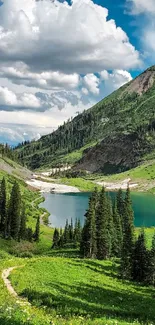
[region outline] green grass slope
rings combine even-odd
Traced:
[[[54,325],[78,325],[82,324],[91,325],[114,325],[118,324],[122,325],[133,324],[154,324],[155,320],[155,310],[154,289],[150,287],[146,287],[126,281],[119,280],[118,275],[118,267],[117,263],[106,261],[100,261],[60,258],[42,258],[38,260],[33,260],[29,262],[21,269],[14,270],[11,276],[11,280],[16,290],[23,297],[27,297],[33,306],[37,307],[36,312],[46,310],[46,314],[52,317]]]

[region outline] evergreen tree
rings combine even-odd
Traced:
[[[109,245],[109,249],[108,256],[110,257],[112,253],[113,244],[115,235],[114,229],[113,214],[112,207],[112,203],[110,195],[108,195],[107,200],[108,216],[108,224],[107,228],[108,228]]]
[[[76,218],[74,230],[74,241],[75,245],[76,245],[81,242],[81,230],[82,232],[81,227],[80,219],[78,219]]]
[[[21,211],[20,225],[19,236],[19,240],[22,239],[24,239],[22,240],[26,239],[26,217],[25,208],[24,203]]]
[[[60,241],[59,243],[60,239],[59,230],[56,228],[55,228],[53,236],[53,241],[52,248],[58,248],[60,243]]]
[[[63,236],[64,238],[64,244],[65,244],[69,243],[70,239],[70,234],[68,220],[67,218],[66,222]]]
[[[4,232],[5,234],[5,227],[7,215],[6,203],[7,205],[6,199],[7,201],[6,196],[6,183],[5,178],[3,178],[1,183],[0,192],[0,230],[5,236]]]
[[[73,221],[71,217],[71,224],[69,226],[69,238],[70,242],[72,242],[74,237],[74,232],[73,225]]]
[[[132,279],[138,282],[145,282],[147,275],[147,268],[148,256],[145,242],[145,238],[144,229],[138,237],[137,241],[135,242],[132,259]]]
[[[30,242],[34,241],[33,240],[33,232],[32,227],[31,229],[30,227],[26,229],[26,239]]]
[[[84,257],[89,258],[96,258],[97,251],[96,232],[96,219],[95,212],[97,200],[97,192],[95,189],[95,191],[92,195],[89,200],[89,207],[85,215],[85,222],[84,227],[82,233],[82,237],[80,245],[80,250]]]
[[[59,246],[61,249],[64,245],[64,240],[63,231],[61,227],[60,229],[60,233]]]
[[[12,189],[11,194],[9,206],[8,217],[8,235],[17,240],[18,238],[20,227],[20,217],[21,201],[21,197],[19,185],[16,181]]]
[[[148,252],[148,256],[149,260],[148,261],[148,266],[147,281],[148,284],[151,284],[155,286],[155,233],[152,240],[152,244],[151,251]]]
[[[133,213],[132,204],[130,196],[130,190],[128,186],[126,193],[124,208],[124,218],[123,237],[123,241],[121,257],[121,276],[124,278],[130,279],[131,278],[132,258],[133,249],[134,241],[134,225],[133,220],[134,222]]]
[[[122,229],[124,225],[124,203],[125,205],[124,200],[123,193],[122,189],[119,189],[117,193],[116,200],[117,210],[119,215],[121,219],[122,225]]]
[[[115,200],[113,208],[113,219],[114,231],[113,244],[112,251],[114,256],[119,257],[121,256],[122,246],[123,238],[122,227],[121,218],[118,212],[117,208],[117,204],[116,200]]]
[[[107,198],[104,187],[103,187],[101,192],[100,194],[99,201],[97,209],[96,221],[97,229],[97,258],[101,260],[107,258],[109,254],[109,248],[111,243],[109,241],[108,222],[109,214],[109,210],[108,205]]]
[[[40,217],[39,215],[37,219],[36,226],[34,236],[34,240],[37,242],[39,242],[40,236]]]

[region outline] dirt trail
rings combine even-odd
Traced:
[[[7,269],[3,270],[2,274],[2,278],[6,287],[7,287],[7,289],[12,296],[20,298],[19,297],[17,293],[14,289],[9,279],[8,278],[10,274],[13,270],[24,266],[14,266],[16,267],[11,267]]]

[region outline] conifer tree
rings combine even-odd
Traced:
[[[34,241],[33,240],[33,232],[32,228],[28,227],[26,230],[26,239],[30,242]]]
[[[60,238],[59,231],[57,228],[55,228],[53,236],[53,243],[52,248],[58,248],[60,243],[59,242]]]
[[[124,218],[123,237],[123,241],[121,257],[121,276],[124,278],[130,279],[131,278],[132,258],[133,249],[134,239],[134,225],[133,221],[134,221],[133,213],[132,204],[130,196],[130,190],[128,186],[126,193],[124,208]]]
[[[115,235],[114,226],[113,218],[112,203],[110,195],[108,195],[107,200],[108,216],[108,227],[107,225],[108,230],[109,244],[109,249],[108,256],[110,257],[112,253],[113,244]]]
[[[20,225],[19,236],[19,240],[21,239],[25,240],[23,239],[26,239],[26,217],[25,208],[24,204],[23,204],[21,212]]]
[[[108,213],[109,211],[108,206],[107,199],[104,187],[103,187],[101,192],[100,194],[99,201],[97,209],[96,219],[97,231],[97,258],[101,260],[107,258],[109,254],[109,248],[110,244],[109,242],[108,223],[108,217],[109,217]]]
[[[9,206],[8,217],[8,232],[9,236],[10,236],[16,240],[18,239],[19,232],[20,226],[20,217],[21,201],[21,197],[19,185],[16,181],[12,189],[11,194]]]
[[[112,251],[114,256],[119,257],[121,256],[122,246],[123,238],[122,225],[121,218],[118,212],[117,208],[117,204],[116,200],[115,200],[113,208],[113,219],[114,231],[113,244]]]
[[[147,283],[155,286],[155,233],[152,240],[152,244],[151,251],[148,252],[148,259],[149,257],[148,264],[148,268],[147,279]]]
[[[96,258],[97,251],[96,232],[96,219],[95,212],[97,200],[97,191],[95,190],[89,200],[89,207],[85,215],[85,222],[82,233],[82,237],[80,245],[80,250],[84,257],[89,258]]]
[[[123,228],[124,224],[124,200],[123,193],[122,189],[119,189],[117,193],[116,200],[118,214],[119,214],[121,219],[122,225]]]
[[[145,238],[144,229],[138,237],[137,241],[135,242],[132,259],[132,279],[138,282],[145,282],[147,275],[147,264],[148,256],[145,242]]]
[[[68,220],[67,218],[66,222],[63,236],[64,238],[64,244],[65,244],[69,243],[70,239],[70,234]]]
[[[62,248],[64,244],[64,240],[63,231],[61,227],[60,230],[60,236],[59,243],[59,247]]]
[[[71,219],[71,224],[69,226],[69,239],[71,243],[73,240],[74,235],[73,222],[72,217]]]
[[[37,219],[36,226],[34,236],[34,240],[37,242],[39,242],[40,236],[40,217],[39,215]]]
[[[6,197],[6,183],[5,178],[3,178],[1,183],[0,192],[0,230],[5,236],[4,232],[5,234],[5,227],[7,215],[7,211],[6,204],[7,206]]]

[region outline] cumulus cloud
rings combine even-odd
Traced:
[[[99,71],[104,69],[125,68],[135,67],[139,63],[139,54],[131,44],[126,33],[119,27],[117,27],[114,20],[108,20],[108,11],[107,9],[95,4],[90,0],[73,0],[71,6],[64,2],[46,0],[42,1],[27,0],[5,0],[3,4],[0,8],[0,40],[0,50],[1,62],[10,62],[14,63],[20,61],[24,62],[33,72],[56,71],[69,74],[78,73],[83,73],[85,74]]]
[[[38,99],[34,94],[28,93],[16,94],[12,91],[10,90],[6,87],[1,87],[0,85],[0,109],[3,110],[13,110],[18,107],[20,109],[26,108],[27,109],[40,109],[41,105],[40,106],[40,102]]]
[[[74,89],[78,87],[80,79],[79,75],[75,73],[71,74],[65,74],[58,71],[55,72],[51,71],[47,71],[39,73],[31,72],[26,64],[22,63],[23,62],[19,62],[12,66],[1,66],[0,69],[0,76],[4,78],[7,78],[17,85],[22,83],[26,86],[31,87],[37,87],[43,89],[51,90],[52,89]]]
[[[134,14],[140,14],[144,13],[144,14],[148,13],[151,14],[155,14],[155,1],[153,0],[127,0],[127,2],[130,6],[131,4],[131,13]]]
[[[155,32],[154,34],[155,26],[155,1],[153,0],[127,0],[127,3],[129,6],[130,13],[134,15],[139,16],[139,23],[140,27],[139,32],[140,39],[143,46],[144,51],[146,58],[147,56],[150,62],[152,58],[152,60],[154,64],[155,44]],[[141,18],[142,15],[142,20]]]
[[[83,81],[84,85],[87,88],[85,89],[84,87],[83,92],[86,94],[86,89],[90,91],[92,93],[95,95],[98,95],[99,93],[99,79],[96,75],[92,74],[88,74],[84,77]]]
[[[132,80],[132,76],[131,75],[128,71],[122,70],[117,70],[117,69],[110,73],[107,72],[109,71],[103,70],[100,74],[100,78],[102,82],[101,85],[101,93],[104,93],[104,95],[108,95],[109,94],[113,91],[119,88],[125,84],[126,83]]]
[[[13,136],[19,142],[30,137],[31,139],[50,132],[70,117],[90,107],[101,98],[130,79],[126,70],[140,65],[140,54],[130,42],[128,36],[121,28],[117,26],[114,20],[108,18],[108,10],[96,4],[91,0],[72,0],[70,6],[66,1],[50,0],[4,0],[0,8],[0,111],[1,116],[0,141],[3,133],[7,134],[7,130],[11,140],[14,141]]]

